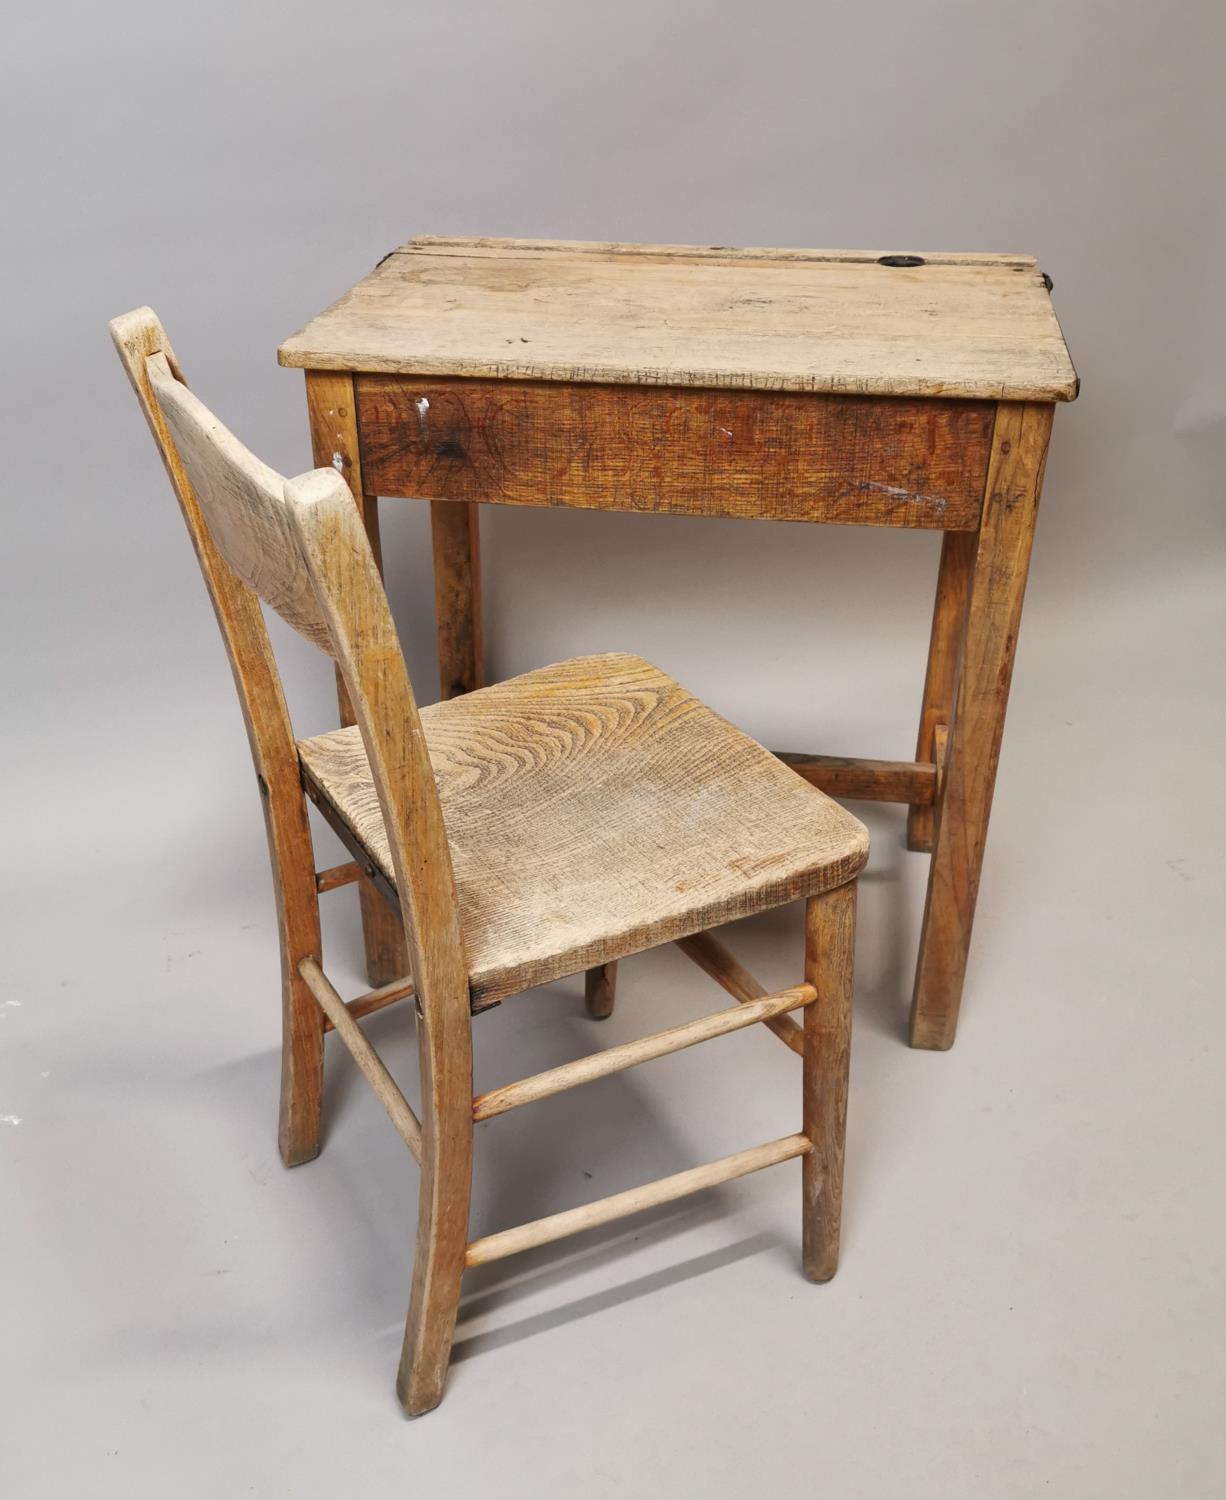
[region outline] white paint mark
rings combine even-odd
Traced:
[[[943,512],[946,508],[947,502],[945,498],[912,492],[904,488],[877,482],[864,481],[858,486],[862,490],[869,490],[898,498],[932,506],[937,512]]]
[[[344,466],[344,457],[342,453],[338,451],[334,451],[331,462],[334,469],[343,474]]]
[[[22,1117],[15,1115],[2,1115],[0,1118],[0,1123],[9,1124],[15,1126],[19,1126],[22,1122]]]
[[[428,436],[428,416],[430,405],[428,397],[422,396],[415,403],[418,416],[419,432],[423,442]]]
[[[22,1002],[10,999],[4,1002],[6,1006],[20,1008]]]
[[[731,430],[726,428],[721,427],[719,430],[722,434],[729,438],[732,438],[733,434]]]
[[[40,1077],[44,1079],[51,1076],[50,1070],[45,1070],[40,1073]]]

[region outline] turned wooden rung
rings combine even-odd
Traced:
[[[756,1002],[767,994],[766,990],[740,963],[732,953],[711,932],[701,932],[676,940],[677,947],[739,1002],[744,1005]],[[784,1013],[765,1019],[764,1025],[799,1055],[803,1053],[803,1028]]]
[[[346,1010],[356,1020],[366,1016],[414,995],[415,987],[412,978],[404,978],[364,993],[345,1003]],[[324,1031],[334,1030],[331,1020],[324,1016]]]
[[[363,872],[356,862],[349,862],[316,872],[315,881],[317,893],[322,894],[355,882],[361,878]]]
[[[488,1263],[593,1228],[802,1155],[813,1149],[810,1141],[804,1134],[795,1134],[582,1206],[469,1242],[465,1251],[465,1267]]]
[[[314,959],[306,957],[298,966],[302,978],[318,1004],[344,1042],[407,1145],[420,1164],[422,1156],[422,1135],[420,1122],[347,1006]]]
[[[473,1120],[481,1121],[526,1104],[750,1026],[804,1006],[816,999],[816,991],[811,985],[801,984],[735,1008],[712,1014],[591,1055],[479,1095],[473,1101]]]

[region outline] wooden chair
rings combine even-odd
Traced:
[[[417,1249],[397,1393],[411,1416],[441,1400],[464,1270],[790,1159],[802,1158],[803,1270],[818,1282],[834,1275],[838,1257],[857,876],[868,855],[864,826],[644,660],[620,653],[572,660],[418,711],[369,541],[346,483],[329,468],[286,481],[248,452],[188,390],[157,316],[145,308],[115,320],[110,330],[171,477],[225,638],[245,716],[270,845],[282,958],[283,1043],[279,1146],[287,1166],[319,1153],[324,1033],[336,1029],[422,1168]],[[800,1132],[609,1198],[469,1241],[468,1226],[474,1122],[760,1021],[802,1056]],[[673,940],[740,1004],[472,1097],[472,1016],[511,995],[583,970],[594,973],[592,1007],[608,1009],[601,985],[621,957]],[[372,882],[403,919],[412,976],[344,1002],[322,969],[318,894],[354,880]],[[334,658],[357,724],[296,743],[258,600]],[[707,929],[800,898],[807,900],[804,982],[768,995]],[[361,1016],[413,995],[418,1021],[422,1116],[419,1122],[358,1024]],[[354,855],[354,863],[316,872],[305,799],[311,799]]]

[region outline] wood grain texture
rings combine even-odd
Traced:
[[[349,862],[316,872],[316,889],[320,895],[356,882],[361,878],[363,872],[356,862]]]
[[[948,532],[943,541],[938,576],[916,753],[918,761],[935,761],[934,732],[936,725],[950,723],[967,608],[978,545],[976,534]],[[913,799],[907,822],[907,847],[916,852],[931,852],[935,820],[933,798]]]
[[[320,468],[333,468],[344,480],[360,513],[377,570],[382,573],[382,557],[377,496],[366,491],[357,428],[353,377],[340,373],[307,371],[305,379],[313,461]],[[362,920],[368,982],[377,988],[404,977],[408,970],[408,955],[399,914],[365,881],[357,888]],[[340,724],[351,725],[356,721],[341,675],[338,670],[337,689]]]
[[[421,719],[442,802],[454,865],[474,1003],[499,998],[845,882],[863,866],[868,846],[864,826],[652,666],[635,656],[613,654],[563,662],[421,711]],[[338,730],[299,743],[304,773],[351,825],[374,862],[391,878],[386,832],[358,735]]]
[[[618,963],[614,961],[588,969],[585,973],[585,1007],[588,1015],[593,1019],[607,1019],[612,1015],[615,1005]]]
[[[1078,384],[1042,276],[1031,257],[924,255],[925,264],[911,269],[881,265],[871,252],[806,251],[423,238],[410,241],[280,348],[282,364],[309,368],[580,382],[1019,400],[1070,400]]]
[[[383,495],[486,503],[970,530],[978,525],[994,411],[992,402],[798,396],[793,394],[486,380],[429,380],[362,374],[355,383],[365,482]]]
[[[814,1149],[805,1157],[802,1172],[803,1216],[803,1265],[806,1275],[817,1282],[829,1280],[836,1272],[839,1253],[851,1033],[857,890],[855,881],[808,901],[806,913],[806,980],[817,990],[818,1000],[805,1011],[803,1064],[804,1132]]]
[[[448,839],[429,752],[375,559],[350,493],[341,476],[329,468],[286,483],[286,506],[326,620],[357,728],[334,732],[360,743],[384,838],[382,853],[399,895],[409,962],[417,997],[422,1113],[422,1143],[417,1242],[409,1310],[397,1387],[403,1406],[411,1416],[430,1410],[441,1400],[452,1343],[464,1260],[472,1169],[472,1057],[467,964]]]
[[[323,1031],[318,1010],[297,968],[303,958],[320,956],[321,942],[313,849],[290,720],[258,599],[231,569],[212,538],[152,384],[152,375],[165,373],[181,384],[184,377],[159,319],[145,306],[111,321],[110,333],[160,454],[186,524],[227,651],[245,723],[264,816],[276,906],[282,980],[282,1053],[278,1141],[283,1162],[294,1167],[319,1154],[323,1071]]]
[[[317,961],[309,958],[301,961],[298,969],[324,1015],[343,1041],[400,1135],[418,1163],[422,1156],[422,1134],[420,1122],[375,1050],[358,1025],[355,1015],[332,986]]]
[[[817,995],[812,986],[802,984],[730,1009],[704,1016],[668,1029],[612,1047],[482,1094],[473,1099],[474,1121],[482,1121],[577,1086],[594,1081],[641,1064],[782,1016],[786,1012],[808,1005]]]
[[[1001,404],[995,428],[993,458],[973,574],[955,702],[946,745],[943,788],[938,813],[911,1015],[911,1045],[944,1051],[955,1037],[1023,600],[1053,411],[1047,404]]]
[[[444,701],[483,686],[485,681],[479,549],[479,510],[474,504],[435,501],[431,506],[431,524],[440,696]]]
[[[698,932],[677,940],[678,948],[741,1004],[748,1004],[764,997],[769,992],[740,963],[727,947],[710,932]],[[803,1030],[794,1019],[785,1014],[766,1020],[764,1024],[797,1054],[803,1054]]]
[[[467,1246],[466,1265],[471,1266],[489,1263],[634,1214],[806,1154],[812,1149],[807,1136],[796,1134],[739,1152],[714,1162],[582,1206],[477,1239]]]
[[[935,795],[936,769],[934,764],[872,760],[807,754],[802,752],[775,752],[781,761],[811,784],[835,798],[929,804]]]
[[[331,654],[332,644],[308,574],[294,542],[284,502],[282,478],[242,445],[173,373],[163,353],[147,360],[149,381],[206,522],[212,541],[236,577],[312,643]]]

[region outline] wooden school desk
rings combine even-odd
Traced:
[[[315,463],[336,466],[350,483],[378,553],[377,495],[431,501],[441,687],[447,698],[482,684],[477,504],[531,505],[915,528],[944,532],[915,761],[899,762],[789,755],[797,773],[836,796],[908,803],[908,846],[932,855],[912,1005],[911,1044],[946,1049],[954,1039],[1054,402],[1075,399],[1078,382],[1049,299],[1050,281],[1029,257],[658,246],[419,237],[408,242],[279,349],[281,364],[305,369]],[[396,978],[403,963],[391,915],[371,890],[363,901],[372,984]]]

